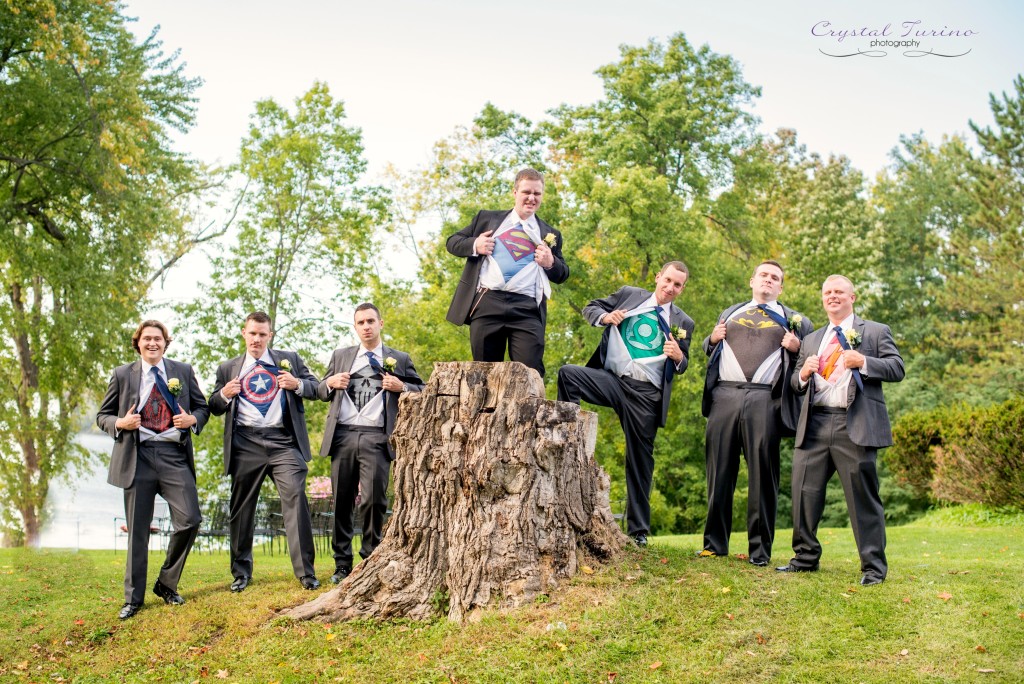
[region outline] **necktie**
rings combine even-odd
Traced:
[[[661,315],[664,311],[664,308],[659,305],[654,308],[654,310],[657,315],[657,320],[660,328],[662,332],[665,336],[667,338],[671,335],[670,328]]]
[[[369,364],[374,371],[383,375],[386,371],[382,366],[376,359],[374,353],[371,351],[367,351],[365,355],[366,355]]]
[[[783,329],[788,330],[788,324],[785,318],[763,304],[757,304],[757,308],[765,314],[769,318],[777,324],[783,327]]]
[[[156,387],[172,411],[172,415],[176,415],[180,412],[176,398],[171,393],[158,368],[154,366],[150,372],[154,379]]]
[[[659,327],[665,337],[666,341],[668,340],[671,334],[670,328],[660,314],[665,310],[661,305],[656,305],[654,309]],[[675,370],[675,364],[670,358],[666,358],[665,363],[664,377],[668,379]]]
[[[835,331],[837,340],[843,350],[850,350],[851,348],[848,341],[843,332],[841,326],[836,325],[833,329]],[[856,382],[858,388],[862,393],[864,389],[862,377],[859,369],[853,368],[851,371]]]

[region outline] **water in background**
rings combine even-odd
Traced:
[[[71,482],[61,479],[51,482],[47,504],[52,512],[51,520],[41,534],[40,545],[49,548],[94,549],[125,549],[127,539],[123,534],[115,537],[115,532],[124,521],[123,490],[107,483],[106,479],[110,453],[113,445],[113,439],[103,432],[93,431],[77,435],[76,440],[90,451],[99,454],[94,469]],[[166,515],[167,506],[163,499],[158,496],[155,511],[156,516]]]

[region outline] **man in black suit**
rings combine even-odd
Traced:
[[[888,326],[859,318],[852,310],[856,296],[852,282],[843,275],[829,275],[822,287],[822,302],[830,323],[804,338],[797,363],[798,372],[790,379],[794,390],[804,396],[797,427],[792,477],[794,530],[792,543],[795,555],[787,565],[776,569],[781,572],[816,572],[822,551],[816,535],[824,509],[826,484],[837,472],[843,487],[861,563],[861,585],[881,584],[887,574],[885,522],[876,469],[877,450],[892,445],[893,441],[881,383],[903,380],[904,364]]]
[[[542,201],[544,189],[543,175],[532,169],[524,169],[517,174],[514,185],[514,209],[504,211],[479,211],[469,225],[451,236],[446,244],[449,253],[467,260],[446,319],[459,326],[469,322],[472,357],[476,361],[499,362],[504,360],[507,345],[509,360],[521,362],[544,375],[543,355],[545,343],[546,303],[551,294],[550,283],[564,283],[570,274],[562,255],[561,233],[534,215]]]
[[[152,591],[167,603],[178,606],[185,601],[176,590],[186,560],[197,535],[202,518],[198,498],[191,435],[200,433],[209,416],[207,404],[190,365],[163,358],[171,339],[167,328],[160,321],[146,320],[139,325],[132,337],[132,346],[141,358],[115,369],[97,416],[97,425],[115,439],[108,474],[108,483],[124,489],[125,512],[129,538],[125,576],[125,601],[118,616],[123,620],[134,616],[144,604],[150,530],[153,517],[155,497],[159,494],[167,501],[174,530],[169,539],[166,558]]]
[[[387,511],[387,488],[395,453],[389,442],[397,418],[399,394],[408,391],[422,391],[423,385],[408,354],[383,344],[381,337],[383,322],[378,308],[371,303],[363,303],[355,308],[354,326],[362,344],[334,350],[325,377],[318,387],[318,398],[331,402],[320,456],[331,456],[331,473],[334,496],[334,523],[332,541],[336,570],[329,580],[336,584],[348,576],[352,568],[353,510],[357,489],[361,489],[362,540],[359,553],[364,560],[372,553],[380,541]]]
[[[780,476],[780,445],[782,436],[793,436],[799,407],[796,396],[789,384],[802,338],[814,329],[802,315],[777,301],[783,289],[784,273],[778,261],[765,260],[756,267],[750,280],[752,298],[724,310],[710,336],[704,340],[703,347],[709,358],[703,394],[702,413],[708,420],[706,431],[706,471],[708,495],[708,510],[701,556],[727,556],[733,519],[733,502],[741,450],[747,463],[748,479],[747,527],[749,563],[763,567],[769,564],[774,536]]]
[[[268,348],[273,336],[269,315],[263,312],[252,312],[245,320],[242,332],[247,352],[218,366],[215,388],[208,402],[213,415],[226,415],[224,430],[224,471],[231,477],[229,516],[232,584],[231,591],[242,592],[251,582],[253,567],[252,551],[258,498],[263,480],[270,475],[279,493],[286,535],[294,573],[305,589],[317,589],[320,585],[314,570],[314,544],[309,506],[305,491],[307,464],[311,457],[302,399],[316,399],[318,381],[297,353]]]
[[[694,323],[674,302],[684,288],[688,275],[688,268],[680,260],[666,263],[657,276],[654,292],[626,285],[607,298],[592,300],[583,310],[584,317],[594,326],[606,326],[599,345],[585,367],[566,365],[558,370],[558,399],[579,404],[581,400],[594,404],[613,408],[619,417],[626,440],[627,530],[638,546],[646,546],[650,528],[650,493],[654,468],[653,449],[657,429],[666,425],[673,378],[686,371]]]

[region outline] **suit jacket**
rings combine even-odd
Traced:
[[[135,476],[137,457],[138,430],[118,430],[115,425],[118,418],[127,414],[128,408],[134,405],[137,412],[140,408],[139,399],[143,364],[140,359],[115,369],[98,412],[96,420],[98,426],[115,439],[108,471],[108,483],[121,488],[131,487]],[[168,380],[177,378],[181,383],[182,391],[176,398],[180,408],[196,418],[195,433],[199,434],[209,418],[209,409],[191,366],[164,358],[164,368]],[[182,442],[186,451],[188,464],[194,476],[196,472],[191,438],[193,429],[183,430]]]
[[[688,354],[694,328],[694,321],[677,306],[672,303],[669,315],[670,326],[677,326],[686,332],[684,339],[678,340],[683,356],[678,368],[670,360],[666,365],[666,371],[663,375],[660,426],[666,426],[672,385],[675,375],[684,373],[688,365]],[[606,313],[619,309],[630,310],[642,304],[651,297],[652,292],[637,287],[625,286],[606,298],[592,300],[582,311],[583,316],[594,326],[601,325],[600,320]],[[617,330],[617,326],[605,326],[599,346],[586,365],[591,368],[604,369],[609,337],[613,330]]]
[[[446,317],[448,321],[460,326],[467,323],[472,309],[475,302],[480,273],[485,257],[473,255],[475,239],[486,231],[497,229],[512,210],[496,211],[483,210],[477,213],[470,225],[449,237],[446,244],[448,251],[453,255],[467,258],[462,275]],[[552,267],[546,271],[549,281],[556,284],[565,282],[569,275],[569,269],[562,256],[562,238],[560,232],[553,228],[538,217],[537,219],[542,239],[549,234],[555,234],[555,242],[551,249],[554,260]],[[546,323],[546,297],[540,304],[540,317],[542,324]]]
[[[861,342],[855,349],[871,360],[867,362],[868,375],[862,376],[864,391],[860,391],[852,378],[849,386],[852,399],[847,409],[847,430],[852,443],[868,448],[884,448],[893,444],[890,422],[885,403],[881,382],[900,382],[905,375],[904,364],[894,341],[890,328],[883,324],[862,319],[854,315],[853,328],[861,335]],[[803,395],[802,407],[797,426],[795,446],[800,448],[804,442],[809,415],[814,408],[811,403],[813,392],[813,378],[801,389],[798,371],[791,376],[791,385],[795,392]],[[802,367],[806,358],[817,354],[823,337],[831,332],[833,326],[825,325],[804,338],[796,365],[798,369]]]
[[[288,360],[291,365],[291,374],[302,381],[301,396],[292,390],[281,390],[285,395],[284,426],[295,438],[297,446],[305,461],[311,461],[311,454],[302,399],[316,399],[318,380],[308,369],[301,358],[296,352],[270,349],[270,354],[276,366],[283,360]],[[215,387],[209,399],[209,407],[214,416],[228,414],[224,426],[224,473],[231,474],[232,437],[238,402],[238,396],[226,401],[221,394],[221,389],[230,381],[239,377],[246,354],[221,363],[217,370]]]
[[[790,379],[794,368],[798,367],[795,363],[799,352],[790,352],[784,349],[782,359],[782,371],[779,379],[772,392],[773,397],[781,397],[781,412],[784,429],[783,434],[790,437],[794,434],[800,409],[799,398],[792,390]],[[710,360],[706,372],[702,403],[702,416],[709,417],[713,402],[713,391],[720,377],[720,353]],[[806,317],[780,303],[787,321],[795,315],[801,315],[803,320],[793,332],[801,341],[815,328]],[[737,304],[723,311],[718,320],[725,321],[739,309],[749,304],[749,300]],[[705,353],[711,358],[717,345],[712,345],[709,336],[703,339],[702,347]]]
[[[331,359],[323,381],[317,386],[317,395],[319,399],[331,402],[323,439],[319,455],[328,457],[341,408],[343,392],[327,387],[327,378],[337,373],[349,372],[357,354],[361,349],[360,345],[335,350],[332,354]],[[383,345],[383,358],[393,357],[397,361],[395,369],[391,374],[403,380],[410,391],[421,391],[424,383],[417,373],[408,354]],[[384,390],[385,394],[385,434],[389,439],[394,429],[398,410],[398,398],[400,393]],[[389,441],[388,450],[391,461],[396,457],[394,451]]]

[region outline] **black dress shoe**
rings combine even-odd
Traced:
[[[231,591],[236,593],[244,591],[248,586],[251,581],[251,577],[241,576],[235,578],[230,587]]]
[[[638,547],[643,548],[647,547],[648,543],[647,535],[643,533],[639,533],[632,536],[634,542]]]
[[[157,580],[153,588],[153,593],[164,600],[165,604],[176,605],[181,605],[185,603],[185,600],[176,591],[169,588],[158,580]]]
[[[304,589],[311,590],[318,589],[321,585],[314,575],[308,575],[300,578],[300,583]]]
[[[751,564],[758,567],[766,567],[770,564],[768,560],[754,560],[752,559],[748,561]]]
[[[784,566],[776,567],[776,572],[795,573],[818,572],[818,566],[808,567],[803,567],[795,566],[791,563]]]
[[[351,568],[347,567],[338,567],[333,575],[328,580],[333,584],[337,584],[344,580],[351,572]]]
[[[863,586],[870,586],[880,584],[884,581],[884,578],[876,575],[870,574],[866,574],[861,577],[860,584]]]
[[[130,618],[137,614],[142,609],[142,604],[126,603],[121,608],[118,616],[120,620],[125,620]]]

